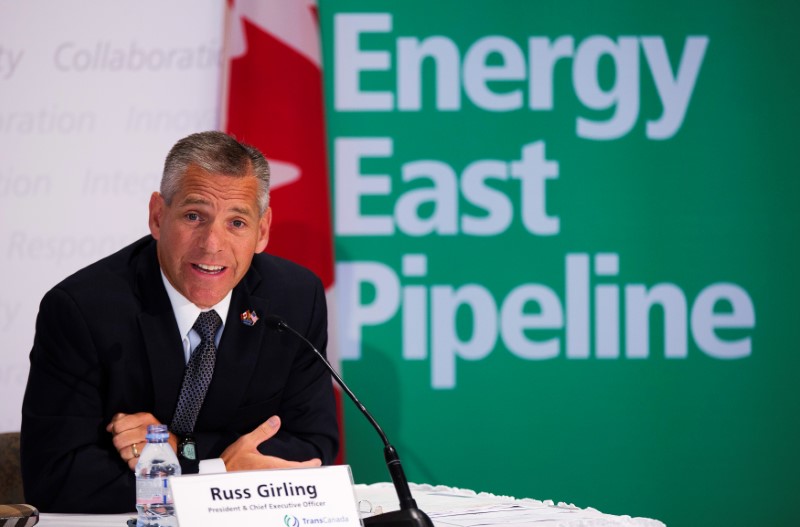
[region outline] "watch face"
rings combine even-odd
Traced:
[[[181,444],[180,453],[183,458],[191,460],[195,460],[196,458],[195,443],[192,441],[188,441]]]

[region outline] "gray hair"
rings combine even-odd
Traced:
[[[196,166],[210,174],[221,174],[227,176],[244,177],[251,173],[258,179],[259,195],[257,196],[260,214],[263,215],[269,205],[269,190],[270,172],[268,163],[263,155],[257,148],[240,142],[229,135],[218,131],[208,131],[192,134],[178,141],[172,148],[167,156],[160,186],[160,192],[168,206],[179,190],[182,177],[190,166]]]

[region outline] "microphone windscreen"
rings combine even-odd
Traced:
[[[286,325],[282,318],[276,315],[270,314],[263,317],[264,323],[270,328],[280,330],[282,329],[281,324]]]

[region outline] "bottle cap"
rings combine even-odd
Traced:
[[[146,437],[147,441],[163,441],[168,439],[169,433],[167,425],[161,424],[157,425],[148,425]]]

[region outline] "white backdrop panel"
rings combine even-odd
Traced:
[[[0,0],[0,343],[0,431],[18,430],[38,302],[47,290],[69,274],[147,233],[147,203],[150,193],[157,188],[164,157],[173,142],[189,133],[217,127],[224,0],[130,0],[109,2],[105,0],[48,0],[22,1]]]

